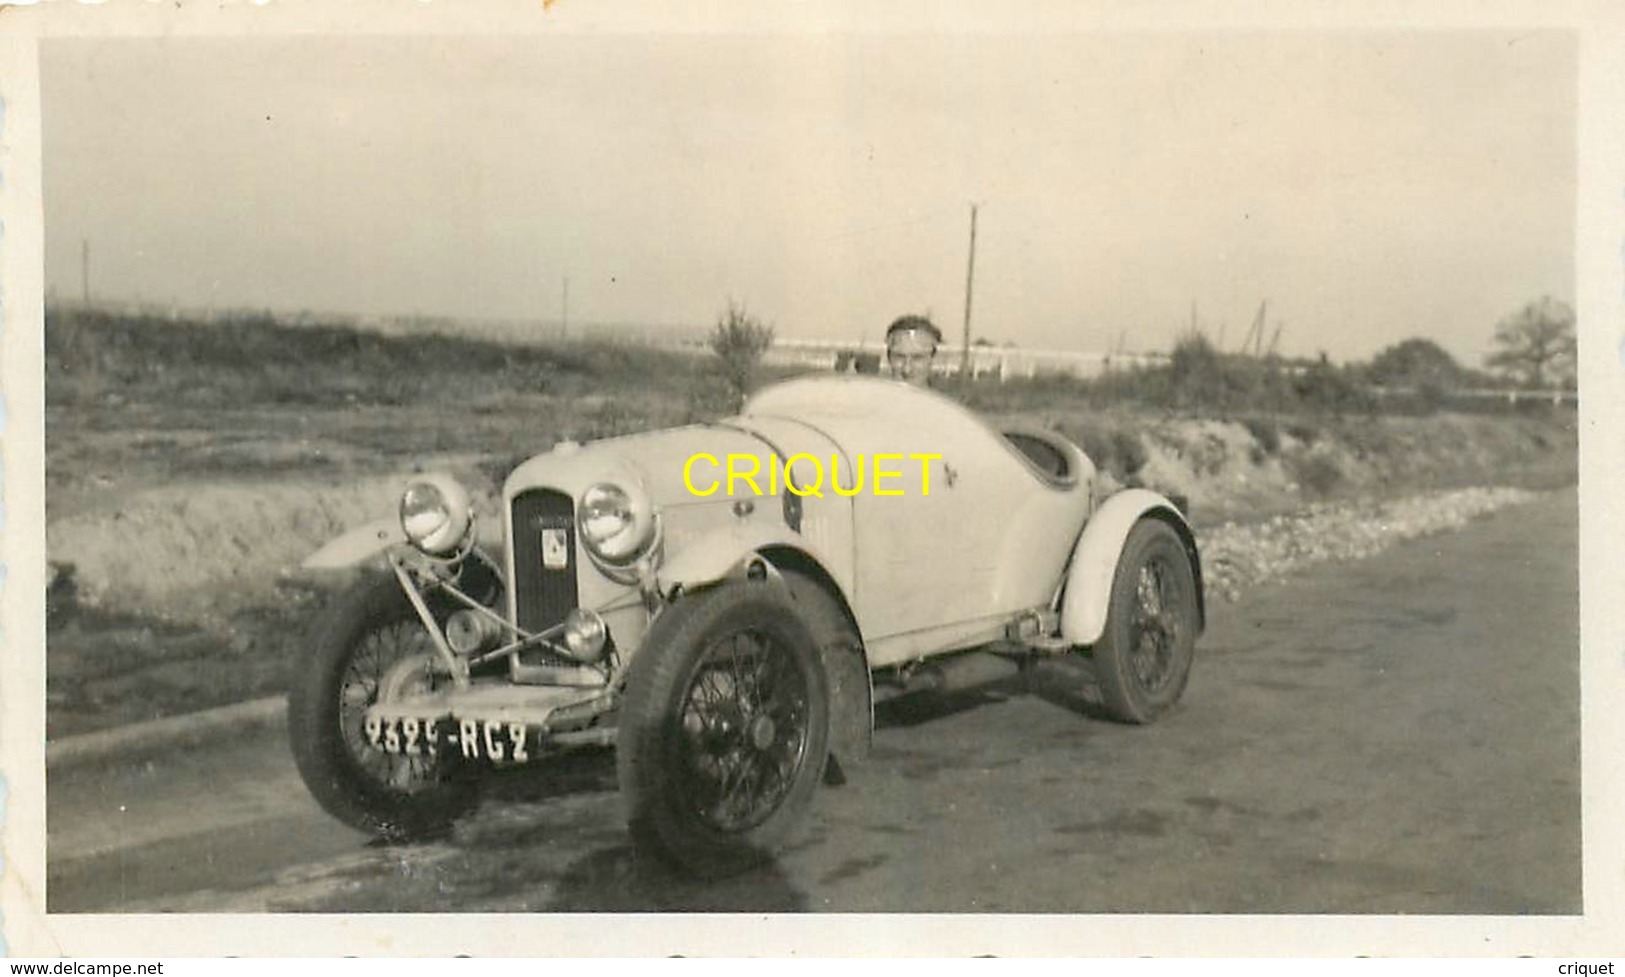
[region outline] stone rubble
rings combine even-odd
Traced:
[[[1208,597],[1235,601],[1246,589],[1281,578],[1304,567],[1329,561],[1356,559],[1372,555],[1398,542],[1457,528],[1478,517],[1504,507],[1533,500],[1537,494],[1522,489],[1478,487],[1460,490],[1420,494],[1390,501],[1317,502],[1300,513],[1277,516],[1255,524],[1227,523],[1198,534]]]

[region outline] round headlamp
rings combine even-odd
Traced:
[[[467,492],[455,479],[443,474],[432,474],[421,477],[410,484],[403,494],[400,505],[400,518],[403,531],[413,546],[430,555],[445,556],[454,553],[465,543],[472,528],[473,517],[471,500]]]
[[[606,563],[614,565],[627,565],[645,553],[654,540],[655,526],[653,506],[637,487],[605,482],[592,485],[582,495],[576,510],[579,536],[591,554]]]

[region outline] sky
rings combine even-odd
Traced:
[[[82,293],[81,246],[88,241],[93,298],[178,305],[556,321],[568,278],[570,322],[707,325],[733,300],[789,337],[876,340],[894,316],[923,311],[957,339],[963,327],[971,204],[978,206],[972,332],[995,343],[1074,351],[1164,351],[1193,321],[1227,348],[1239,347],[1263,301],[1282,353],[1358,360],[1414,335],[1433,339],[1467,365],[1479,365],[1499,319],[1543,294],[1574,302],[1576,46],[1564,32],[1300,32],[723,36],[646,34],[503,37],[51,38],[41,49],[46,287],[60,299]]]

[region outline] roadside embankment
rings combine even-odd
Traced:
[[[1204,533],[1201,538],[1207,598],[1234,600],[1244,591],[1259,584],[1283,578],[1306,567],[1321,563],[1368,557],[1400,541],[1459,528],[1471,520],[1504,507],[1537,499],[1537,493],[1518,488],[1470,488],[1421,494],[1398,499],[1314,504],[1298,514],[1278,515],[1256,523],[1226,523]]]
[[[1548,488],[1574,483],[1574,435],[1548,419],[1512,417],[1360,418],[1334,422],[1227,421],[1119,415],[1046,414],[1030,411],[1006,419],[1044,423],[1074,438],[1095,460],[1107,484],[1138,484],[1185,498],[1200,529],[1257,522],[1320,502],[1404,497],[1418,492],[1479,486]],[[272,482],[215,480],[149,488],[48,523],[47,550],[61,586],[71,586],[75,601],[109,611],[136,611],[178,621],[217,620],[268,602],[306,556],[347,528],[391,515],[409,471],[390,476]],[[481,479],[466,456],[455,465],[461,476]]]

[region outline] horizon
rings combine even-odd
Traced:
[[[329,328],[352,329],[388,337],[404,337],[422,333],[507,345],[554,345],[577,342],[596,342],[675,349],[705,346],[712,326],[666,323],[571,321],[566,329],[560,320],[518,320],[436,316],[366,315],[333,311],[235,307],[193,308],[116,300],[94,300],[87,305],[79,299],[47,295],[44,312],[87,310],[111,316],[154,318],[185,326],[227,325],[255,318],[268,318],[276,328]],[[976,339],[971,349],[1037,355],[1044,373],[1057,368],[1043,363],[1044,358],[1100,357],[1109,360],[1117,356],[1139,368],[1168,362],[1178,342],[1192,334],[1188,331],[1165,348],[1144,350],[1075,350],[993,343]],[[832,351],[885,351],[884,339],[853,341],[830,337],[775,337],[771,348],[779,351],[828,346]],[[1196,334],[1207,340],[1220,355],[1302,367],[1320,362],[1320,354],[1298,355],[1218,346],[1215,337],[1200,329]],[[1462,371],[1499,383],[1517,383],[1519,379],[1482,365],[1462,361],[1435,343]],[[1424,335],[1402,339],[1367,356],[1349,359],[1327,358],[1333,366],[1358,369],[1392,347],[1415,340],[1434,342]],[[938,366],[953,372],[963,347],[948,336],[939,346]],[[1549,385],[1545,389],[1558,390],[1563,384]]]

